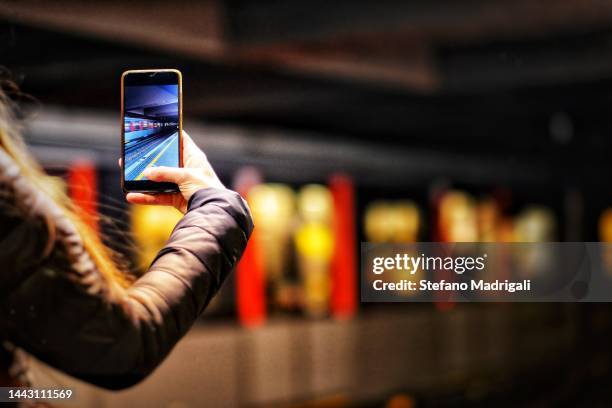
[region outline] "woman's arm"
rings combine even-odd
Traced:
[[[74,376],[108,388],[122,388],[140,381],[159,365],[179,339],[185,334],[219,288],[240,257],[245,247],[252,228],[249,212],[241,198],[232,191],[211,188],[198,191],[191,200],[188,213],[178,224],[165,247],[161,251],[148,272],[126,291],[124,298],[114,302],[108,302],[97,294],[92,295],[80,283],[72,281],[66,274],[52,268],[41,267],[9,294],[7,303],[12,327],[9,331],[13,342],[44,361]]]
[[[74,376],[104,387],[116,389],[129,386],[141,380],[157,367],[180,338],[185,334],[216,292],[243,252],[253,227],[248,207],[236,193],[222,188],[210,187],[193,191],[184,203],[185,217],[178,223],[167,244],[160,252],[148,272],[117,298],[110,300],[91,289],[96,287],[95,277],[80,276],[73,270],[64,270],[45,261],[26,273],[22,270],[17,273],[23,277],[1,301],[0,322],[8,339],[44,361]],[[36,225],[28,219],[22,219],[22,223]],[[72,242],[69,236],[63,242]]]

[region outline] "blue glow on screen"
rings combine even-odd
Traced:
[[[178,85],[159,85],[125,86],[124,141],[125,181],[139,181],[146,180],[142,173],[146,168],[162,166],[179,167],[179,113]]]

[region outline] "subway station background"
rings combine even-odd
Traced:
[[[248,198],[258,228],[241,264],[204,316],[153,376],[130,390],[111,393],[77,382],[39,363],[34,384],[74,386],[83,405],[99,407],[150,406],[408,407],[610,405],[612,401],[611,307],[606,304],[362,304],[358,297],[359,242],[469,241],[504,242],[571,241],[612,241],[611,137],[612,123],[612,2],[596,0],[394,1],[218,1],[44,2],[0,2],[0,65],[22,91],[12,95],[21,105],[27,143],[48,171],[66,179],[70,193],[111,245],[126,255],[135,274],[142,274],[180,216],[174,209],[127,206],[121,194],[117,161],[120,153],[120,75],[125,69],[178,68],[183,72],[184,127],[208,156],[224,183]]]

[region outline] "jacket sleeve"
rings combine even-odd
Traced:
[[[243,199],[233,191],[208,188],[195,193],[190,201],[186,215],[176,226],[167,244],[160,252],[147,272],[117,298],[110,300],[91,289],[90,277],[71,278],[73,271],[64,272],[46,266],[44,261],[33,266],[26,262],[21,270],[13,271],[12,277],[19,276],[9,288],[0,286],[6,292],[1,302],[0,323],[4,319],[9,340],[47,363],[83,380],[111,389],[120,389],[137,383],[153,371],[163,360],[177,342],[189,329],[241,257],[253,227],[249,210]],[[18,223],[13,218],[12,230],[34,237],[40,236],[40,225],[30,221]],[[45,244],[34,242],[31,251],[35,254]],[[7,258],[0,253],[0,263]]]

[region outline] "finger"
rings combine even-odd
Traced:
[[[188,132],[183,131],[183,141],[184,163],[184,167],[195,168],[200,168],[206,166],[207,162],[207,158],[205,153],[199,148],[193,140],[187,133]]]
[[[161,194],[157,195],[138,193],[128,193],[126,196],[127,201],[133,204],[154,205],[162,205],[169,206],[173,205],[173,199],[172,195],[168,194]]]
[[[119,158],[118,161],[118,165],[121,169],[122,165],[122,158]]]
[[[166,167],[155,167],[153,168],[149,168],[144,171],[143,174],[146,178],[152,181],[161,182],[169,182],[177,184],[180,184],[183,179],[186,170],[180,168]]]
[[[189,143],[193,143],[193,141],[189,135],[184,129],[182,132],[182,137],[184,142]]]
[[[188,132],[183,131],[183,138],[184,148],[192,150],[201,151],[190,136],[186,133]]]

